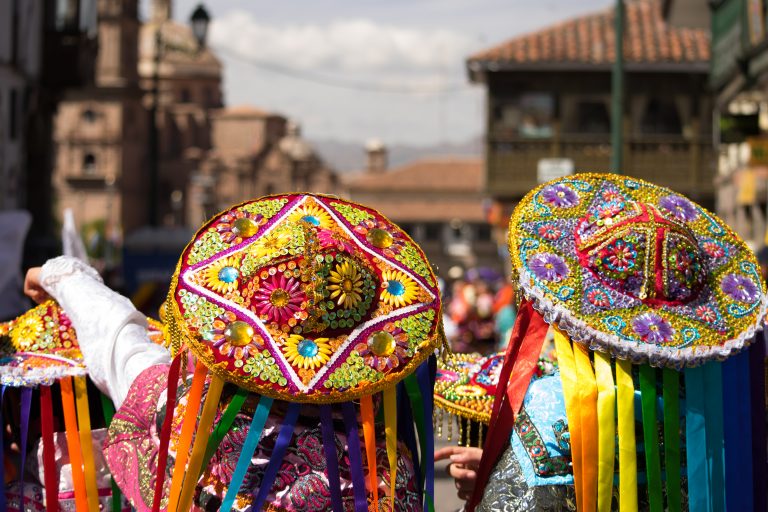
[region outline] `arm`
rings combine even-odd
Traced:
[[[170,363],[170,356],[166,349],[153,343],[148,339],[146,318],[138,312],[129,300],[106,287],[94,269],[75,258],[63,256],[48,261],[41,269],[31,269],[27,276],[26,291],[36,301],[46,293],[54,298],[68,315],[77,333],[78,340],[90,377],[97,387],[111,397],[117,408],[122,404],[134,379],[144,370],[153,365]]]

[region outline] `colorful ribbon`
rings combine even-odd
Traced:
[[[616,413],[615,406],[616,394],[611,364],[610,355],[600,352],[594,352],[594,366],[597,389],[598,443],[598,472],[597,495],[597,511],[602,512],[610,512],[614,479],[614,470],[616,450]]]
[[[383,391],[383,404],[387,455],[390,472],[389,476],[390,482],[390,501],[391,511],[395,510],[397,470],[397,397],[395,388],[390,388]]]
[[[179,499],[178,510],[184,511],[191,510],[194,493],[202,468],[202,464],[211,431],[211,427],[215,418],[224,382],[219,376],[212,375],[200,418],[185,477],[183,482]]]
[[[555,348],[557,355],[563,390],[563,394],[568,422],[570,437],[574,483],[578,510],[585,510],[584,480],[582,457],[583,445],[582,441],[581,418],[579,411],[579,397],[576,364],[570,341],[563,332],[555,327],[554,332]]]
[[[204,457],[202,467],[206,468],[222,441],[224,437],[231,428],[245,401],[248,396],[248,391],[243,388],[238,388],[214,429],[209,438]]]
[[[414,471],[415,477],[417,482],[421,482],[421,472],[418,445],[416,441],[416,436],[414,419],[404,380],[397,384],[398,414],[398,437],[403,441],[413,457]],[[417,486],[420,497],[423,498],[421,486]]]
[[[667,512],[680,512],[682,508],[681,477],[680,446],[680,420],[679,397],[679,381],[680,375],[676,370],[664,368],[662,372],[663,400],[664,408],[664,451],[666,480]]]
[[[187,462],[201,402],[205,382],[208,371],[206,366],[198,360],[195,370],[191,386],[188,394],[185,414],[182,424],[182,429],[177,446],[176,459],[170,488],[168,510],[172,512],[178,510],[178,504],[184,479]]]
[[[334,512],[344,512],[341,491],[341,485],[338,456],[336,442],[335,429],[333,423],[332,409],[330,405],[320,405],[321,428],[323,439],[323,446],[327,462],[327,467],[326,467],[331,497],[332,508]]]
[[[432,428],[432,425],[427,426],[422,405],[421,394],[415,374],[411,374],[403,380],[410,404],[410,408],[413,416],[420,449],[419,451],[422,455],[420,459],[420,471],[419,489],[423,489],[426,475],[425,471],[428,457],[424,455],[426,442],[426,432],[427,428]]]
[[[44,480],[46,503],[48,508],[53,511],[59,511],[58,486],[58,478],[55,455],[53,412],[51,390],[50,386],[40,386],[41,420],[41,427],[43,451],[43,458]]]
[[[374,512],[378,512],[379,508],[377,467],[376,446],[373,405],[371,395],[360,397],[360,405],[366,455],[367,459],[369,484],[373,498],[373,507]]]
[[[619,452],[619,512],[638,512],[637,468],[636,462],[637,450],[635,431],[634,385],[632,377],[632,366],[629,361],[621,360],[616,360],[615,366],[616,372],[617,398],[617,425]]]
[[[158,461],[152,507],[152,512],[159,512],[162,500],[164,485],[167,473],[167,467],[168,451],[173,418],[176,404],[178,384],[179,380],[181,361],[181,354],[177,354],[172,361],[169,371],[168,380],[168,385],[166,391],[166,410],[160,434],[158,453]]]
[[[722,376],[722,364],[716,361],[708,363],[703,366],[705,374],[705,387],[706,399],[704,403],[705,407],[706,434],[709,481],[712,511],[725,510],[724,451]]]
[[[349,452],[348,453],[350,461],[350,469],[354,499],[355,512],[368,512],[368,503],[361,457],[361,451],[358,427],[357,415],[352,403],[345,401],[342,405],[342,411],[346,433]]]
[[[751,421],[744,421],[751,415],[751,404],[749,354],[746,350],[724,361],[722,367],[723,395],[723,423],[725,439],[725,497],[727,510],[754,510],[753,495],[753,465]]]
[[[641,365],[639,371],[643,425],[643,441],[646,463],[646,470],[650,512],[661,512],[663,508],[661,469],[656,408],[656,370],[648,365]]]
[[[270,411],[273,403],[273,399],[265,396],[261,396],[254,412],[252,420],[245,440],[227,491],[220,508],[221,512],[230,512],[245,477],[255,451],[260,439]]]
[[[83,459],[80,438],[78,432],[77,419],[77,415],[75,407],[75,399],[72,387],[72,377],[65,377],[60,380],[61,393],[66,436],[71,467],[75,498],[76,509],[80,511],[85,511],[90,510],[83,467]]]
[[[3,384],[0,388],[0,485],[1,483],[4,490],[6,486],[5,463],[4,435],[5,423],[3,420],[3,400],[6,388]],[[6,512],[7,508],[7,504],[5,492],[0,492],[0,512]]]
[[[598,471],[599,465],[599,439],[597,401],[598,394],[596,380],[590,359],[590,351],[585,345],[578,343],[573,343],[573,353],[576,370],[577,383],[578,411],[581,423],[582,491],[584,511],[594,511],[597,507]]]
[[[429,418],[433,418],[433,398],[434,380],[436,372],[436,358],[430,355],[430,358],[416,369],[416,375],[419,386],[424,417]],[[425,504],[424,508],[430,512],[434,512],[434,457],[430,455],[434,453],[434,432],[432,428],[427,428],[425,439],[426,444],[422,446],[422,453],[428,454],[424,457],[423,464],[425,475]]]
[[[707,399],[705,389],[705,372],[703,367],[687,368],[684,373],[686,393],[686,456],[688,483],[688,492],[689,510],[705,512],[711,510],[707,457],[707,427],[705,419],[705,403]]]

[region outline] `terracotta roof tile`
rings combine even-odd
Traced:
[[[517,37],[471,56],[470,61],[518,64],[558,63],[609,64],[615,60],[614,41],[614,9],[605,11],[567,20],[533,33]],[[661,0],[627,0],[624,54],[627,63],[679,63],[706,64],[710,57],[709,35],[706,30],[668,26],[664,20],[661,11]]]
[[[427,158],[381,173],[364,173],[351,177],[348,183],[350,190],[402,191],[453,191],[480,192],[483,186],[484,172],[482,160],[475,158],[449,158]]]

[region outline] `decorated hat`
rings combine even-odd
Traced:
[[[40,396],[40,421],[42,433],[42,466],[45,483],[45,499],[52,511],[64,506],[64,500],[72,501],[79,510],[98,510],[100,502],[104,508],[112,504],[114,510],[123,510],[125,506],[116,487],[99,488],[92,442],[83,442],[92,438],[90,413],[86,380],[87,372],[75,331],[66,313],[54,301],[48,300],[9,322],[0,324],[0,386],[21,389],[20,429],[22,446],[27,446],[33,388],[38,389]],[[74,499],[60,499],[60,466],[54,430],[53,402],[51,386],[59,384],[66,431],[66,451],[71,454],[72,477],[63,479],[70,480],[74,490]],[[0,494],[0,510],[4,509],[3,496],[10,511],[25,499],[24,507],[36,507],[40,499],[37,486],[19,481],[5,489],[5,494]],[[105,420],[108,424],[113,406],[106,395],[101,395]],[[22,448],[20,466],[24,475],[27,450]],[[162,324],[151,319],[152,329],[162,333]],[[0,462],[6,454],[0,437]],[[163,336],[154,335],[156,342]]]
[[[578,174],[548,182],[528,193],[517,206],[510,221],[509,243],[514,279],[523,299],[500,379],[507,384],[506,393],[498,392],[489,437],[491,445],[510,435],[499,425],[514,423],[529,385],[536,356],[549,326],[553,326],[569,432],[570,452],[578,509],[610,508],[615,470],[619,477],[620,507],[637,507],[637,457],[644,457],[648,499],[652,510],[681,509],[681,475],[688,477],[687,499],[691,510],[710,507],[729,510],[753,509],[764,484],[764,456],[744,465],[739,453],[765,453],[765,431],[755,437],[744,426],[752,418],[764,418],[764,382],[749,375],[762,374],[764,345],[759,342],[746,351],[763,325],[766,309],[765,291],[754,254],[734,232],[712,213],[672,190],[629,177],[607,174]],[[643,442],[635,437],[634,404],[636,392],[642,400]],[[476,504],[493,462],[484,460],[479,475],[480,484],[471,504]],[[526,397],[526,407],[545,407]],[[657,401],[663,402],[663,415],[657,415]],[[680,436],[681,415],[685,417],[684,436]],[[618,431],[618,465],[614,463]]]
[[[381,391],[389,452],[395,448],[395,421],[413,422],[413,418],[396,418],[398,396],[414,399],[412,404],[421,419],[431,417],[432,378],[428,360],[443,343],[440,296],[435,276],[423,253],[409,236],[375,210],[333,197],[308,194],[292,194],[266,197],[235,206],[206,222],[183,252],[173,279],[164,313],[173,354],[189,350],[197,360],[196,380],[210,380],[191,456],[177,455],[169,495],[169,509],[189,510],[194,490],[205,464],[204,450],[225,382],[260,396],[258,410],[269,410],[274,400],[285,402],[284,428],[291,428],[302,404],[320,405],[320,417],[329,418],[332,403],[346,407],[358,400],[368,454],[368,492],[377,497],[375,457],[374,396]],[[264,502],[290,436],[273,453],[253,506],[258,510]],[[235,500],[242,480],[233,479],[220,508],[229,510]],[[186,403],[183,423],[195,422],[201,398]],[[350,454],[353,476],[364,474],[356,452]],[[430,456],[422,461],[427,474],[427,495],[431,495]],[[396,386],[403,380],[412,393],[396,393]],[[392,481],[397,471],[395,453],[390,453]],[[240,454],[241,461],[251,460],[253,448]],[[332,431],[333,422],[323,420],[322,429]],[[338,490],[338,482],[329,482],[333,496]],[[425,442],[432,443],[423,424]],[[261,429],[251,426],[257,440]],[[329,464],[337,464],[335,455],[330,457]],[[342,505],[334,497],[334,510]],[[345,428],[356,428],[349,419]],[[432,449],[424,445],[422,454]]]

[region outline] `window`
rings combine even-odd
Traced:
[[[430,241],[434,241],[439,240],[441,232],[441,225],[434,223],[429,223],[425,225],[424,234],[425,240]]]
[[[519,136],[527,138],[544,138],[551,137],[553,133],[553,125],[555,114],[555,100],[553,95],[546,93],[527,93],[494,107],[494,118],[501,126],[515,130]]]
[[[96,160],[95,156],[91,153],[87,153],[83,158],[83,163],[82,168],[83,174],[88,175],[92,175],[96,174],[97,169],[96,168]]]
[[[18,93],[15,88],[10,90],[9,101],[9,138],[14,141],[17,137],[18,131]]]
[[[682,134],[682,124],[676,107],[673,101],[657,99],[655,98],[649,101],[647,105],[641,121],[641,132],[647,134]]]
[[[191,96],[190,92],[188,88],[182,88],[180,91],[180,102],[183,103],[189,103],[191,100]]]
[[[478,224],[476,227],[476,236],[478,241],[490,241],[492,237],[492,233],[491,226],[487,224]]]
[[[580,101],[577,105],[575,126],[577,133],[596,134],[605,134],[610,132],[610,116],[605,102],[599,101]]]

